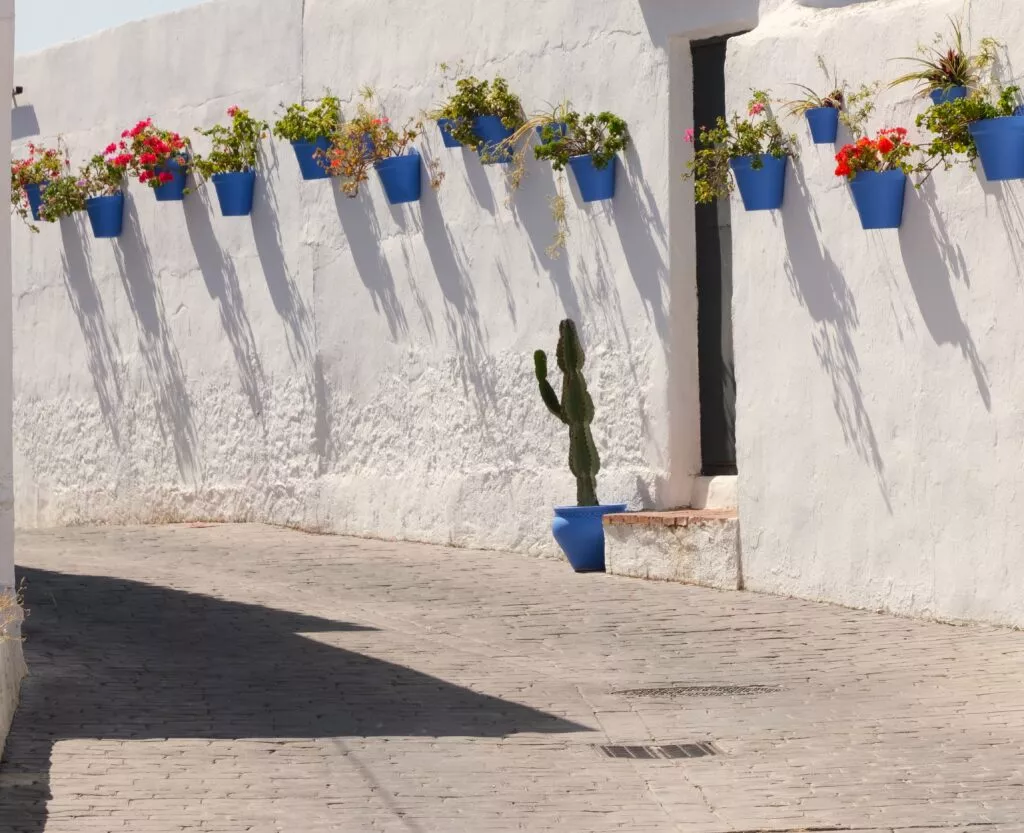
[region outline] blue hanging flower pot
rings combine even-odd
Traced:
[[[119,237],[122,231],[124,199],[123,194],[94,197],[86,199],[86,209],[95,238],[101,239]]]
[[[1015,115],[977,121],[969,125],[969,130],[976,146],[986,178],[990,181],[1002,181],[1024,178],[1024,116]]]
[[[769,155],[762,155],[758,157],[748,156],[734,158],[729,161],[746,211],[772,210],[779,209],[783,205],[785,179],[788,157],[776,157]],[[760,159],[760,168],[753,167],[755,159]]]
[[[187,175],[187,167],[183,166],[183,160],[176,158],[168,159],[166,164],[153,169],[154,174],[159,177],[161,173],[168,173],[174,178],[155,187],[154,192],[157,201],[182,201],[185,195]]]
[[[422,168],[420,155],[414,151],[408,155],[391,157],[375,162],[375,166],[390,204],[401,204],[419,200],[421,193],[421,172]]]
[[[223,216],[245,216],[250,215],[252,208],[256,173],[253,169],[248,171],[220,173],[214,174],[212,177]]]
[[[961,86],[954,86],[942,89],[938,89],[931,91],[930,96],[933,104],[937,105],[961,99],[966,97],[968,93],[968,88]]]
[[[295,141],[291,143],[298,163],[303,180],[309,181],[326,179],[331,176],[327,168],[326,152],[331,148],[331,141],[326,137],[320,137],[314,142]]]
[[[609,514],[620,514],[627,510],[627,504],[580,507],[554,507],[555,518],[552,525],[553,536],[565,554],[572,568],[577,572],[603,572],[605,568],[605,540],[603,517]]]
[[[907,177],[902,170],[895,169],[881,172],[873,171],[861,171],[849,182],[854,201],[864,229],[891,229],[901,227]]]
[[[559,140],[567,136],[568,132],[568,127],[567,123],[560,121],[552,121],[535,127],[536,132],[541,141],[545,142],[545,132],[549,136],[551,141]]]
[[[455,123],[453,119],[439,118],[437,123],[441,133],[444,146],[448,148],[461,148],[463,144],[452,136],[451,130]]]
[[[43,201],[43,195],[46,188],[45,184],[34,183],[23,186],[29,203],[30,208],[33,219],[36,223],[40,221],[39,211]]]
[[[511,148],[505,142],[513,135],[514,131],[505,127],[498,116],[478,116],[474,121],[474,132],[482,140],[482,144],[477,148],[482,164],[505,163],[511,162],[513,156]]]
[[[613,199],[615,191],[615,177],[617,162],[617,157],[613,156],[608,164],[602,169],[597,169],[590,154],[569,157],[569,165],[576,179],[583,202],[592,202]]]
[[[806,110],[805,115],[813,140],[815,144],[830,144],[835,143],[838,133],[840,110],[834,107],[818,107]]]

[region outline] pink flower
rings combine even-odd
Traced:
[[[227,115],[233,118],[240,112],[240,107],[233,105],[227,109]]]
[[[765,109],[765,105],[761,102],[755,102],[750,108],[749,115],[754,116],[761,114]]]
[[[694,128],[688,128],[685,132],[683,137],[685,142],[689,143],[693,143],[695,140],[695,132]]]

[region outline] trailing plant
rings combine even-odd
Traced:
[[[29,154],[25,159],[11,159],[11,193],[10,198],[13,211],[36,233],[40,230],[30,220],[31,208],[25,189],[28,185],[50,186],[55,181],[69,172],[70,166],[62,140],[58,139],[58,148],[48,148],[30,143],[27,147]]]
[[[596,169],[604,169],[609,165],[616,154],[626,149],[630,140],[626,121],[610,112],[581,115],[574,111],[566,113],[564,119],[567,129],[565,133],[556,132],[550,124],[544,127],[542,133],[542,143],[534,149],[536,159],[550,160],[555,171],[563,170],[572,156],[590,155]]]
[[[568,427],[570,436],[569,467],[577,481],[577,502],[579,506],[597,506],[596,479],[600,469],[600,460],[590,428],[594,418],[595,408],[582,372],[586,359],[579,340],[575,323],[569,318],[560,323],[556,359],[563,376],[562,397],[560,401],[548,381],[548,362],[546,352],[538,349],[534,355],[535,374],[538,382],[541,396],[548,409]]]
[[[341,124],[333,135],[331,146],[327,153],[327,168],[332,175],[340,178],[340,188],[349,198],[358,196],[360,186],[368,179],[370,170],[377,161],[404,154],[410,144],[420,134],[419,125],[410,120],[402,129],[395,129],[388,118],[384,116],[371,103],[375,93],[367,87],[362,94],[364,101],[359,104],[355,118]],[[437,175],[436,170],[431,178],[433,182]]]
[[[964,34],[964,22],[962,17],[948,16],[952,32],[947,38],[938,32],[930,46],[918,46],[918,55],[895,59],[915,64],[918,68],[893,80],[890,84],[890,88],[910,83],[918,85],[917,95],[924,97],[935,91],[943,91],[955,87],[975,88],[979,84],[981,73],[994,64],[999,46],[998,42],[990,38],[981,39],[978,52],[972,54]]]
[[[17,589],[3,590],[0,594],[0,643],[20,640],[19,627],[24,618],[25,614],[23,606],[24,602],[24,581]]]
[[[552,242],[545,249],[546,254],[553,259],[559,258],[565,249],[570,233],[567,218],[567,202],[564,192],[564,175],[557,178],[555,195],[548,198],[549,205],[556,230]]]
[[[86,200],[95,197],[112,196],[120,193],[128,167],[119,158],[96,154],[76,175],[66,175],[53,182],[46,190],[40,210],[40,217],[51,222],[86,209]]]
[[[319,139],[333,136],[341,123],[341,110],[339,98],[328,93],[316,102],[310,104],[294,103],[287,106],[284,115],[273,125],[273,135],[286,141],[313,143]]]
[[[474,130],[474,120],[481,116],[497,116],[508,130],[516,131],[525,121],[520,97],[510,91],[507,81],[500,76],[490,80],[480,80],[472,76],[457,79],[455,83],[455,91],[441,107],[429,115],[433,118],[445,118],[453,120],[450,131],[452,137],[473,150],[477,150],[483,142]]]
[[[684,137],[689,143],[699,139],[699,146],[683,177],[694,180],[696,202],[711,203],[730,194],[735,186],[730,173],[730,160],[748,156],[753,157],[751,167],[756,170],[763,168],[762,156],[781,158],[795,155],[796,140],[794,136],[785,133],[771,112],[768,92],[755,90],[748,105],[748,119],[734,115],[730,123],[720,116],[714,128],[702,128],[698,137],[691,128]]]
[[[269,125],[264,121],[254,119],[247,110],[232,105],[227,111],[227,115],[232,119],[229,126],[218,124],[206,130],[197,128],[198,133],[211,139],[212,149],[207,155],[194,157],[193,167],[202,177],[207,178],[220,173],[232,173],[253,170],[257,164],[261,140],[266,136]]]
[[[856,143],[845,145],[836,155],[837,166],[835,175],[853,181],[860,172],[882,172],[892,170],[901,170],[908,175],[915,168],[908,159],[916,149],[914,145],[906,141],[907,131],[901,127],[879,130],[874,140],[862,136]]]
[[[784,103],[785,112],[792,116],[801,116],[809,110],[823,108],[829,108],[841,111],[844,109],[846,94],[846,83],[838,80],[838,76],[835,70],[829,70],[823,58],[820,54],[816,60],[826,78],[827,87],[830,91],[825,96],[820,95],[812,88],[802,84],[794,84],[804,95]]]
[[[150,118],[138,122],[133,128],[123,131],[119,142],[110,144],[104,151],[104,156],[121,161],[140,182],[154,189],[174,180],[174,174],[162,169],[172,160],[176,160],[185,174],[189,169],[191,155],[191,143],[177,133],[155,127]]]
[[[866,126],[875,109],[875,99],[879,91],[880,82],[874,82],[870,84],[863,84],[856,90],[852,92],[847,92],[845,102],[840,114],[840,121],[855,139],[866,135]]]
[[[917,126],[929,131],[933,137],[929,143],[920,147],[924,158],[917,170],[922,176],[921,183],[939,166],[949,171],[959,160],[973,167],[978,157],[978,151],[968,126],[974,122],[989,119],[1014,115],[1020,95],[1020,87],[1010,86],[1001,90],[997,100],[992,101],[987,91],[976,91],[963,98],[932,105],[915,119]]]

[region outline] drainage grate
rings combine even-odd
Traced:
[[[602,745],[597,748],[607,757],[622,759],[675,759],[707,757],[722,754],[711,742],[698,742],[700,743],[660,745]]]
[[[708,685],[706,686],[679,686],[625,690],[613,692],[613,694],[629,697],[661,698],[706,697],[754,696],[782,692],[782,688],[777,686],[763,685]]]

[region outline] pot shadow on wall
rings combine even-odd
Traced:
[[[121,445],[119,420],[123,394],[123,360],[118,339],[109,324],[103,299],[93,277],[90,251],[84,244],[86,230],[80,216],[61,218],[60,227],[63,244],[61,257],[65,289],[81,330],[86,349],[86,362],[95,388],[102,417],[117,447]]]
[[[420,203],[420,211],[423,238],[433,270],[444,300],[445,325],[454,348],[453,355],[465,395],[473,401],[480,415],[497,402],[497,396],[487,344],[486,332],[482,324],[477,302],[476,291],[467,268],[465,255],[457,246],[449,231],[434,188],[423,188]]]
[[[145,241],[133,198],[127,193],[124,205],[125,221],[123,234],[113,241],[114,255],[129,304],[137,323],[139,350],[145,365],[146,378],[152,392],[158,426],[164,439],[171,441],[180,475],[184,480],[194,482],[199,479],[200,469],[197,458],[198,439],[189,392],[179,353],[167,324],[167,314],[157,281],[150,251]]]
[[[920,200],[907,196],[904,218],[899,237],[903,263],[923,319],[930,335],[937,345],[948,344],[958,348],[971,368],[978,391],[986,410],[991,411],[992,402],[987,373],[973,338],[959,310],[951,281],[959,280],[969,285],[969,276],[961,249],[949,237],[942,212],[937,205],[933,180],[929,179],[918,191]],[[1014,247],[1013,235],[1012,224],[1007,224],[1010,250]],[[1000,212],[1006,211],[1007,203],[1000,199]]]
[[[497,208],[492,187],[484,166],[481,162],[478,152],[462,147],[461,152],[464,165],[466,180],[478,204],[493,216],[496,212]],[[504,168],[506,166],[499,164],[495,164],[488,167]]]
[[[251,325],[245,310],[244,299],[234,261],[226,255],[218,242],[211,222],[210,207],[206,189],[198,189],[183,203],[186,226],[204,282],[210,296],[217,304],[221,323],[230,344],[238,370],[240,384],[255,418],[262,423],[266,382]]]
[[[285,259],[278,217],[278,204],[270,183],[276,180],[278,165],[276,153],[271,144],[270,157],[265,159],[265,175],[256,177],[253,208],[250,218],[255,245],[270,297],[277,313],[284,322],[290,357],[303,379],[306,394],[313,409],[314,425],[314,452],[317,458],[318,475],[325,473],[332,455],[330,412],[330,393],[327,387],[313,319]]]
[[[785,267],[792,291],[810,315],[816,326],[812,341],[816,356],[832,385],[833,405],[847,444],[873,469],[880,493],[891,515],[893,511],[879,444],[866,404],[860,380],[861,369],[853,337],[860,324],[856,302],[841,270],[821,243],[821,224],[813,208],[813,203],[800,164],[790,164],[786,189],[789,194],[782,212],[782,222],[788,255]]]
[[[133,740],[195,740],[194,750],[209,749],[208,742],[254,739],[294,740],[355,737],[502,738],[521,733],[562,734],[592,731],[587,727],[517,703],[479,693],[419,671],[331,645],[331,634],[362,632],[367,640],[376,632],[373,628],[107,576],[74,575],[35,569],[19,569],[31,613],[26,623],[26,658],[30,666],[0,772],[0,828],[7,833],[41,833],[47,828],[52,749],[62,740],[121,741],[131,750]],[[94,777],[97,785],[126,775],[124,755],[115,754]],[[96,807],[121,805],[108,795],[94,800]],[[63,783],[60,792],[89,789],[83,784]],[[187,762],[189,752],[176,743],[174,753]]]

